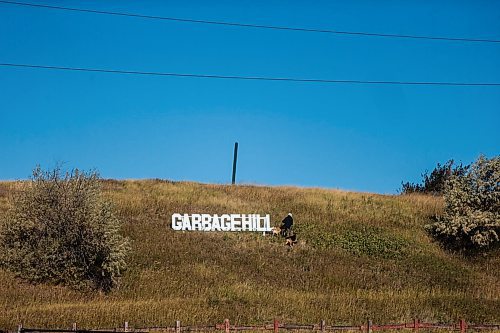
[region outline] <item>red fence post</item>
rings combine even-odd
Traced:
[[[420,326],[420,322],[419,319],[414,319],[414,331],[417,332]]]
[[[467,325],[464,319],[460,319],[460,331],[461,333],[465,333],[467,329]]]
[[[230,331],[230,326],[229,319],[225,319],[224,322],[225,333],[229,333]]]
[[[275,317],[273,324],[274,333],[278,333],[279,331],[279,322]]]

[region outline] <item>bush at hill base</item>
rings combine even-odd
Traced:
[[[117,283],[117,279],[127,266],[125,261],[128,250],[128,240],[119,234],[120,223],[113,213],[110,204],[101,197],[99,175],[95,172],[81,172],[77,170],[62,175],[59,168],[49,171],[43,171],[37,166],[30,181],[21,183],[21,187],[13,197],[12,207],[7,216],[0,226],[0,264],[23,278],[33,282],[50,282],[56,284],[68,285],[77,289],[97,289],[108,292]]]
[[[427,226],[427,230],[435,237],[451,249],[463,251],[473,251],[489,249],[500,244],[500,157],[495,157],[490,159],[480,156],[463,175],[454,175],[447,181],[444,194],[446,205],[444,215],[438,218],[436,222]]]

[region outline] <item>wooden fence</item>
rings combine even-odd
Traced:
[[[258,325],[231,325],[229,319],[225,319],[223,323],[212,325],[190,326],[182,326],[180,321],[176,321],[174,326],[142,327],[130,327],[128,321],[124,323],[123,327],[110,329],[85,329],[79,328],[75,322],[71,329],[60,329],[26,328],[20,324],[17,333],[124,333],[175,332],[175,333],[188,332],[200,332],[223,331],[227,333],[239,331],[273,331],[273,333],[279,333],[280,330],[295,331],[318,331],[322,332],[331,331],[356,331],[366,333],[370,333],[375,331],[392,330],[399,330],[410,329],[417,333],[419,329],[430,330],[436,329],[450,331],[460,331],[460,333],[464,333],[468,331],[500,331],[500,324],[478,324],[468,323],[463,319],[456,323],[447,324],[423,322],[415,318],[412,323],[390,324],[375,324],[369,319],[365,324],[352,326],[344,325],[327,325],[324,319],[317,324],[290,324],[282,323],[275,319],[273,323]]]

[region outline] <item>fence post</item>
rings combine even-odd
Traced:
[[[128,332],[128,321],[125,321],[124,324],[124,332]]]
[[[176,333],[180,333],[181,330],[180,321],[178,320],[177,319],[175,329]]]
[[[321,332],[324,332],[325,330],[325,320],[321,320],[320,325]]]
[[[414,331],[417,332],[420,326],[420,324],[419,319],[414,319]]]
[[[279,323],[278,319],[275,318],[273,324],[274,333],[278,333],[279,331]]]
[[[367,323],[367,333],[372,333],[372,321],[369,319]]]
[[[229,319],[225,319],[224,321],[225,333],[229,333],[230,331],[230,326]]]
[[[21,322],[18,326],[18,333],[22,333],[23,331],[23,325]]]
[[[72,325],[72,329],[73,331],[77,331],[77,324],[75,321]]]
[[[465,333],[467,329],[467,325],[464,319],[460,319],[460,331],[461,333]]]

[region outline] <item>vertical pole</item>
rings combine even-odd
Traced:
[[[18,333],[22,333],[23,331],[23,325],[21,322],[18,326]]]
[[[181,329],[180,325],[180,321],[178,319],[176,322],[176,328],[175,326],[176,333],[180,333]]]
[[[236,170],[237,160],[238,146],[238,142],[235,142],[234,151],[233,164],[232,179],[232,183],[234,186],[236,179]]]
[[[369,319],[367,323],[367,333],[372,333],[372,321]]]
[[[278,333],[279,331],[279,322],[275,317],[273,324],[274,333]]]
[[[419,319],[414,319],[414,331],[417,332],[419,328],[420,324]]]
[[[75,331],[77,331],[77,324],[75,321],[72,326],[72,330]]]
[[[230,332],[230,328],[229,319],[225,319],[224,321],[225,333],[229,333]]]
[[[460,319],[460,332],[462,333],[466,333],[467,327],[467,325],[464,319]]]
[[[321,320],[320,325],[321,332],[324,332],[325,330],[325,320]]]
[[[128,321],[125,321],[124,324],[124,332],[128,332]]]

